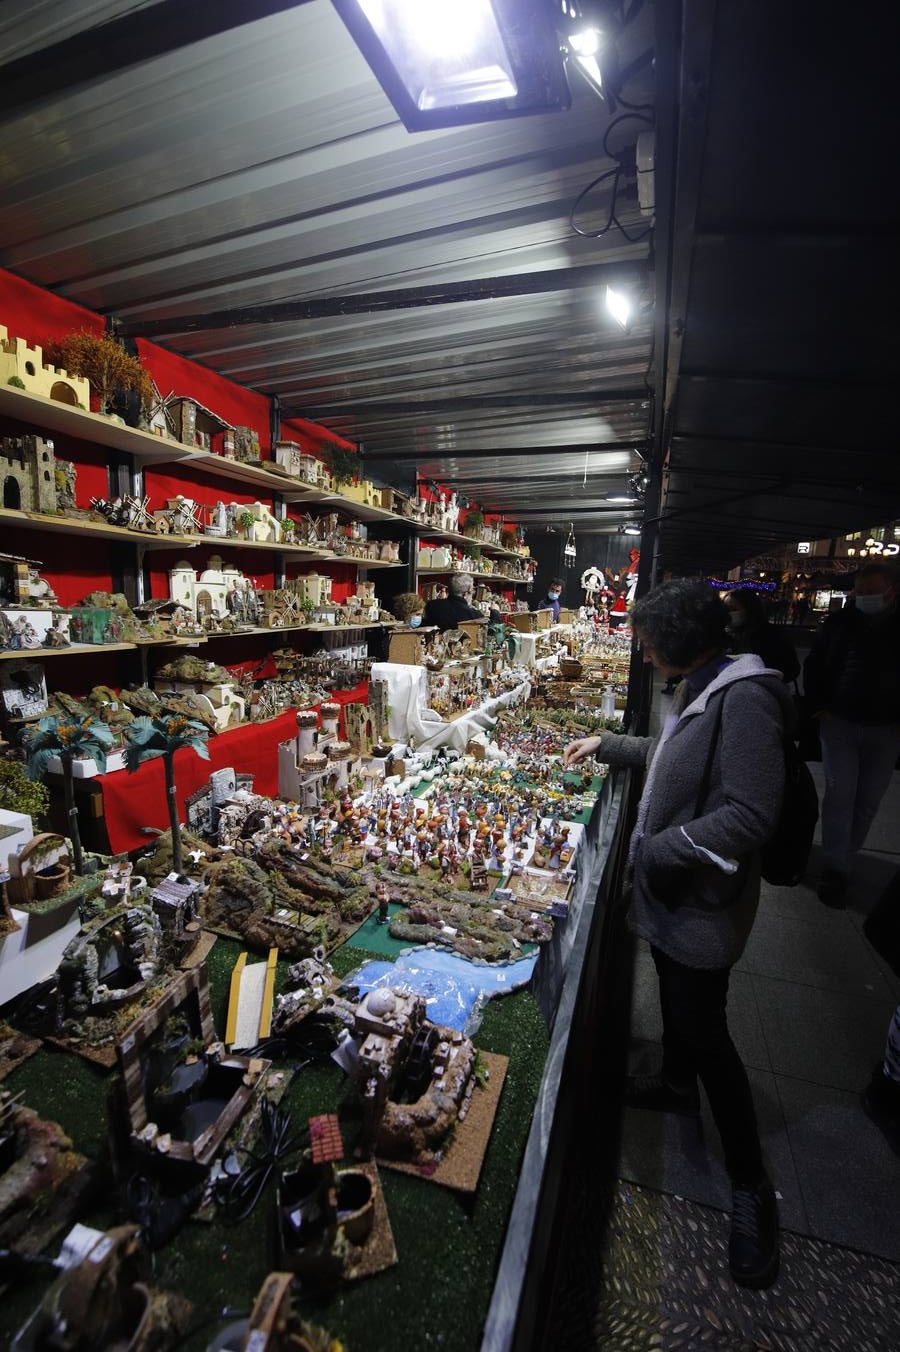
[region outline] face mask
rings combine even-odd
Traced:
[[[422,622],[422,617],[419,613],[411,616],[409,620],[409,626],[412,628],[419,628]]]
[[[548,597],[555,600],[559,598],[561,594],[560,591],[554,590],[548,592]]]
[[[855,607],[860,613],[870,616],[877,615],[887,608],[883,592],[870,595],[857,596],[855,599]]]
[[[732,612],[728,622],[731,629],[744,627],[746,623],[746,615],[739,612]]]

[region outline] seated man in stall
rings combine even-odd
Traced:
[[[449,585],[449,595],[445,598],[429,600],[426,604],[424,614],[424,626],[436,626],[442,631],[457,628],[460,621],[470,619],[485,619],[484,613],[471,604],[474,587],[473,578],[468,574],[461,573],[452,575]]]

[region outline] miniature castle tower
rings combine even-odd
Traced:
[[[320,707],[320,711],[322,722],[322,742],[328,742],[336,740],[339,734],[340,705],[332,702],[323,702]]]
[[[24,339],[18,337],[10,338],[6,327],[0,323],[0,385],[7,385],[14,379],[20,381],[28,392],[34,393],[74,407],[82,406],[87,411],[90,407],[90,385],[87,378],[71,375],[65,369],[44,365],[42,347],[30,347]]]
[[[0,483],[2,487],[2,508],[38,512],[55,512],[57,508],[57,492],[55,480],[55,459],[53,442],[34,436],[0,439]]]
[[[301,796],[300,801],[305,809],[314,810],[320,806],[322,798],[323,781],[328,769],[328,758],[324,752],[314,751],[303,756],[298,767],[300,779]]]
[[[367,757],[371,755],[372,747],[371,722],[369,709],[366,705],[358,703],[351,703],[345,706],[344,715],[346,734],[354,755],[358,757]]]
[[[330,743],[327,747],[327,753],[329,765],[329,771],[335,774],[334,787],[339,792],[347,788],[349,781],[349,763],[352,758],[352,749],[349,742],[337,740]]]
[[[318,728],[319,718],[316,710],[299,710],[296,716],[297,732],[294,738],[278,745],[278,794],[280,798],[293,802],[304,802],[301,766],[306,758],[317,753],[319,737]]]

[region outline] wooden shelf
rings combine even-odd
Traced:
[[[530,579],[512,578],[500,573],[470,572],[464,569],[444,569],[420,568],[416,570],[419,577],[438,576],[452,576],[459,573],[466,573],[476,580],[484,580],[500,582],[510,585],[523,584],[527,583]]]
[[[191,549],[205,544],[213,549],[240,549],[282,554],[307,563],[326,562],[349,563],[358,567],[374,569],[401,566],[400,561],[373,560],[338,554],[310,545],[263,541],[251,541],[238,538],[201,535],[162,535],[110,525],[106,522],[67,516],[29,512],[13,509],[0,509],[0,522],[28,530],[35,530],[122,542],[131,542],[156,551]]]
[[[0,510],[0,523],[28,530],[48,531],[52,533],[103,539],[108,541],[131,542],[153,549],[168,548],[190,548],[208,537],[172,535],[164,536],[111,525],[106,522],[4,508]]]
[[[162,463],[189,460],[199,463],[203,453],[182,443],[118,423],[102,415],[59,402],[41,395],[9,386],[0,386],[0,413],[34,426],[36,436],[49,431],[66,434],[87,442],[128,453],[145,463]]]
[[[37,658],[58,657],[91,653],[95,654],[117,651],[134,650],[138,644],[132,642],[119,642],[107,644],[71,644],[65,647],[57,648],[43,648],[0,651],[0,660],[29,660]]]

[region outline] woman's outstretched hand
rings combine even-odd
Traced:
[[[569,768],[579,764],[599,751],[602,740],[601,736],[597,735],[576,740],[569,744],[562,753],[562,762],[564,767]]]

